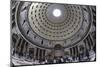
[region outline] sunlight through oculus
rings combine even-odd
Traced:
[[[53,12],[53,16],[58,17],[62,16],[61,15],[61,10],[59,9],[54,9]]]

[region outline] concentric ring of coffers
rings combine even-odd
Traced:
[[[55,5],[57,4],[51,3],[46,3],[30,2],[25,2],[23,3],[18,3],[20,4],[16,7],[18,8],[16,12],[16,20],[19,30],[20,31],[22,36],[29,42],[33,44],[42,48],[46,48],[49,49],[54,48],[55,45],[61,43],[62,46],[67,48],[77,44],[79,42],[84,39],[86,35],[87,35],[90,28],[91,22],[91,12],[89,8],[85,6],[83,6],[67,4],[58,5],[61,6],[63,5],[63,7],[66,8],[66,12],[64,8],[64,14],[65,12],[66,13],[64,17],[65,19],[64,21],[57,23],[51,21],[52,18],[48,18],[47,13],[49,12],[47,12],[50,6]],[[56,8],[59,9],[61,8]],[[85,11],[86,10],[88,11]]]
[[[49,6],[47,5],[46,7],[44,4],[38,3],[32,3],[30,7],[28,15],[29,21],[29,23],[33,30],[35,32],[40,36],[46,39],[53,40],[62,40],[67,39],[74,35],[80,28],[82,24],[83,18],[83,16],[82,11],[80,6],[66,5],[53,4],[49,4]],[[61,17],[56,17],[52,15],[52,13],[54,9],[60,9],[62,13]],[[50,25],[51,24],[53,25]],[[63,24],[65,25],[62,25]]]

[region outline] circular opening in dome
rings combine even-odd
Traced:
[[[53,12],[53,16],[58,17],[62,16],[61,15],[61,10],[59,9],[54,9]]]

